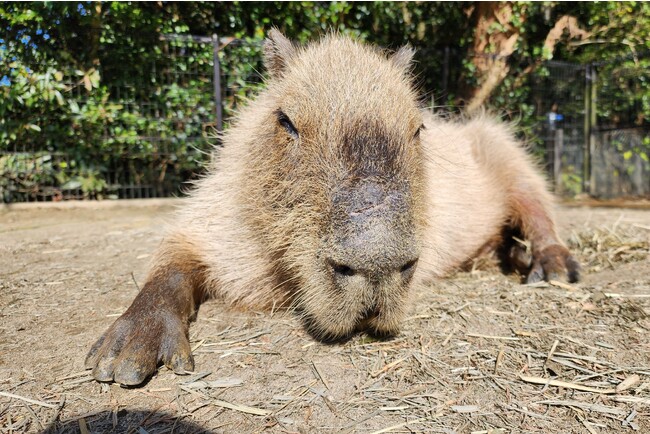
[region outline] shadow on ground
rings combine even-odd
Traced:
[[[44,430],[40,434],[56,434],[89,433],[97,434],[112,433],[155,434],[164,433],[187,434],[209,434],[216,433],[216,431],[208,430],[181,417],[162,412],[135,410],[121,410],[116,412],[107,411],[69,420],[57,421]]]

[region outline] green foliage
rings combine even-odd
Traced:
[[[201,35],[239,38],[220,50],[225,118],[230,117],[262,82],[261,40],[272,25],[301,44],[333,30],[393,49],[408,43],[416,49],[414,71],[419,86],[435,106],[454,111],[468,91],[479,85],[472,45],[478,37],[475,2],[98,2],[77,2],[0,2],[0,105],[0,188],[6,193],[59,196],[68,192],[87,197],[109,197],[116,194],[115,185],[137,182],[150,183],[157,191],[178,184],[200,169],[216,126],[212,84],[212,46],[191,40],[160,39],[166,34]],[[535,134],[542,102],[535,99],[535,83],[557,86],[557,94],[575,92],[549,80],[542,60],[559,59],[575,63],[599,62],[598,124],[617,127],[634,112],[636,125],[646,126],[650,115],[650,58],[639,55],[650,48],[650,2],[514,2],[510,24],[519,33],[515,53],[508,59],[509,73],[486,101],[491,109],[516,122],[530,143],[541,144]],[[566,34],[553,52],[544,46],[546,35],[563,15],[573,15],[590,35],[586,41],[568,41]],[[108,179],[117,166],[130,170],[136,179]],[[490,35],[505,31],[507,27],[498,21],[487,30]],[[630,150],[647,159],[648,146]],[[584,109],[577,98],[572,109],[577,113]],[[613,62],[626,54],[626,60]]]
[[[582,192],[582,176],[578,174],[580,173],[580,169],[576,169],[574,166],[570,166],[565,169],[561,175],[561,184],[563,189],[564,189],[563,193],[566,195],[575,196]]]
[[[0,25],[10,29],[6,39],[0,40],[0,71],[8,71],[0,86],[0,153],[3,163],[0,169],[0,187],[5,200],[28,197],[112,197],[121,186],[132,184],[152,184],[152,189],[172,191],[199,168],[204,156],[199,148],[205,148],[208,140],[200,130],[214,112],[211,77],[212,48],[189,41],[161,41],[160,32],[187,31],[187,27],[147,6],[112,3],[16,4],[0,4]],[[130,172],[134,179],[108,179],[111,173]],[[73,36],[87,35],[91,46],[79,46]]]
[[[222,73],[223,103],[224,117],[229,119],[237,110],[262,84],[262,72],[264,68],[262,61],[262,46],[261,39],[251,38],[243,38],[224,47],[219,54],[220,64]]]

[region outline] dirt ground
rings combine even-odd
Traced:
[[[375,342],[362,334],[343,344],[327,345],[315,342],[289,313],[232,312],[214,300],[203,305],[190,333],[196,364],[195,375],[177,376],[164,367],[141,388],[96,383],[82,365],[90,346],[130,303],[142,282],[152,253],[161,239],[161,224],[172,208],[170,201],[73,207],[0,209],[0,429],[1,433],[40,432],[226,433],[399,432],[481,433],[554,432],[650,432],[650,210],[563,207],[558,210],[561,234],[585,266],[581,283],[526,286],[515,276],[503,276],[494,265],[479,263],[473,272],[463,272],[418,291],[401,335],[391,340]]]

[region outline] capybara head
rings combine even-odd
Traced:
[[[321,340],[338,340],[361,330],[381,336],[394,334],[404,313],[411,283],[418,261],[423,223],[422,197],[423,155],[419,138],[423,120],[410,79],[411,50],[407,48],[388,54],[348,38],[330,35],[308,46],[297,47],[277,31],[271,31],[265,46],[265,61],[270,74],[267,87],[251,107],[253,115],[241,116],[233,132],[249,142],[253,152],[248,167],[247,192],[254,224],[275,263],[281,283],[290,287],[295,305],[310,332]],[[241,125],[247,119],[254,119],[254,125]]]

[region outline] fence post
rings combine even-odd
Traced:
[[[591,114],[592,104],[591,100],[592,96],[592,65],[586,65],[585,70],[584,116],[583,145],[583,157],[582,180],[582,192],[589,194],[591,193],[591,188],[590,184],[591,176],[591,157],[590,153],[591,143]]]
[[[589,150],[588,154],[589,170],[588,174],[589,176],[589,189],[588,193],[592,196],[598,193],[597,189],[598,187],[595,174],[593,168],[593,156],[596,149],[597,116],[597,104],[598,100],[597,96],[598,88],[598,83],[597,79],[598,75],[597,66],[592,65],[590,77],[591,77],[590,115],[589,126],[590,126],[589,133]]]
[[[558,128],[554,133],[553,143],[554,147],[553,154],[553,172],[554,186],[556,194],[560,194],[562,189],[561,170],[561,157],[563,152],[564,144],[563,132],[564,132],[562,128]]]
[[[219,52],[219,39],[217,34],[212,34],[213,54],[213,72],[214,76],[213,80],[215,100],[217,128],[218,133],[222,133],[223,129],[222,98],[221,86]]]

